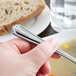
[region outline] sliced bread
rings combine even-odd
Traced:
[[[35,17],[39,15],[43,10],[45,7],[45,1],[43,0],[0,0],[0,35],[2,35],[6,34],[11,31],[13,25],[14,26],[16,24],[23,24]]]

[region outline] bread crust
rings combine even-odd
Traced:
[[[11,32],[12,28],[12,26],[14,26],[16,24],[22,24],[22,25],[35,17],[42,13],[42,12],[45,7],[45,1],[44,0],[40,0],[42,1],[42,5],[37,8],[36,10],[29,14],[25,16],[20,18],[13,22],[5,25],[1,27],[0,31],[0,35],[4,35],[10,32]]]

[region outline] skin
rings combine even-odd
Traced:
[[[15,38],[17,39],[14,39],[2,44],[0,44],[0,76],[46,76],[46,74],[50,73],[51,69],[50,70],[50,65],[48,59],[51,57],[56,59],[60,58],[60,56],[56,54],[54,54],[56,50],[58,43],[55,39],[52,38],[47,40],[42,43],[38,45],[37,46],[33,44],[23,40],[19,38]]]

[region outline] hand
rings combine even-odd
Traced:
[[[60,58],[60,56],[56,54],[53,53],[57,50],[56,49],[58,44],[56,40],[52,38],[48,40],[45,41],[37,46],[33,44],[23,40],[19,38],[15,38],[17,39],[14,39],[5,43],[1,44],[0,45],[0,76],[44,76],[50,72],[50,65],[48,61],[49,57],[51,56],[53,58]]]

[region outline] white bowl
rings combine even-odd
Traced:
[[[54,38],[58,40],[59,41],[59,45],[60,45],[71,40],[76,39],[76,29],[72,30],[66,31],[59,33],[56,34],[43,38],[45,40],[49,38]],[[55,62],[54,61],[54,63],[55,63]],[[59,62],[58,61],[58,63],[59,63]],[[67,64],[66,63],[66,65],[67,65]],[[47,74],[47,76],[48,76],[48,75]],[[75,76],[76,76],[76,75],[75,74]]]

